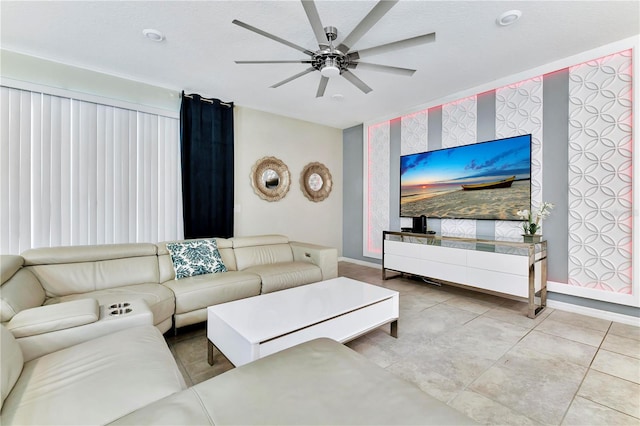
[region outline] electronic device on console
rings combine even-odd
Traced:
[[[427,219],[425,215],[421,215],[421,216],[413,218],[413,223],[412,232],[426,234],[427,232]]]

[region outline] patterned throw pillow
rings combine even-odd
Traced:
[[[176,280],[183,278],[197,275],[222,272],[226,272],[227,269],[223,262],[214,239],[204,239],[178,243],[167,243],[167,249],[169,250],[175,271]]]

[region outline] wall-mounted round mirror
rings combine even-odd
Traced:
[[[332,177],[327,167],[321,163],[317,162],[313,162],[306,165],[300,175],[300,183],[303,194],[310,200],[316,202],[322,201],[328,197],[332,188]]]
[[[251,173],[251,183],[255,193],[261,198],[267,201],[277,201],[283,198],[289,190],[290,184],[290,174],[286,165],[280,160],[274,157],[264,157],[257,161],[252,168]]]
[[[267,189],[273,189],[278,187],[280,179],[279,176],[276,171],[275,171],[271,169],[268,169],[263,172],[261,180],[265,185]]]

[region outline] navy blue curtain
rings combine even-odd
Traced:
[[[227,238],[233,236],[234,168],[233,103],[223,102],[217,99],[205,99],[196,94],[186,95],[182,92],[180,131],[181,131],[181,150],[184,234],[185,238],[222,237]]]

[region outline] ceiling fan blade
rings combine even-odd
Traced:
[[[316,71],[314,67],[310,67],[305,70],[297,74],[282,81],[271,86],[269,87],[273,88],[276,88],[289,82],[307,74],[311,72]]]
[[[313,0],[301,0],[302,5],[308,18],[310,23],[319,45],[320,49],[327,48],[329,45],[329,41],[327,37],[322,24],[315,4]]]
[[[291,47],[304,53],[312,57],[313,52],[305,48],[283,39],[279,37],[264,31],[238,20],[233,20],[232,23],[256,33],[263,36],[285,45]]]
[[[410,69],[392,66],[383,65],[363,62],[353,62],[349,64],[349,68],[354,69],[369,69],[377,71],[381,71],[401,75],[407,76],[411,76],[417,71],[414,69]]]
[[[235,61],[236,64],[267,64],[288,63],[305,63],[309,64],[312,63],[312,60],[246,60],[244,61]]]
[[[436,37],[436,33],[431,33],[422,35],[381,45],[373,47],[352,52],[348,54],[349,59],[353,60],[365,57],[401,49],[418,46],[424,44],[435,41]]]
[[[325,92],[326,87],[329,80],[329,78],[323,76],[320,81],[316,95],[316,98],[321,97],[323,97]]]
[[[377,23],[399,0],[380,0],[374,7],[340,44],[337,49],[345,53],[349,51],[353,45]]]
[[[341,75],[350,82],[357,87],[363,92],[366,94],[372,91],[372,89],[361,80],[348,70],[344,70]]]

